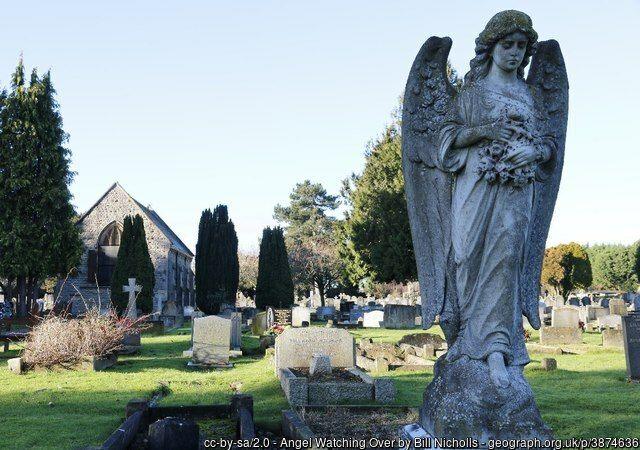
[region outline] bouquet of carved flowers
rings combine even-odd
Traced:
[[[530,134],[519,134],[515,138],[508,142],[493,140],[486,143],[480,150],[480,162],[476,171],[479,176],[483,178],[490,184],[499,183],[512,186],[514,188],[522,188],[535,180],[535,168],[530,165],[522,167],[515,168],[508,158],[512,150],[521,145],[532,145],[534,140]],[[523,126],[522,122],[517,125]],[[514,120],[510,121],[515,124]]]

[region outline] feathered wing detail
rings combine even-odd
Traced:
[[[450,264],[452,175],[436,168],[439,128],[456,93],[447,76],[447,61],[452,42],[448,37],[441,38],[433,36],[429,38],[423,45],[413,63],[405,89],[402,117],[402,154],[405,189],[422,301],[423,319],[423,328],[429,328],[456,290],[451,288]]]
[[[533,88],[537,109],[544,112],[545,137],[553,148],[553,156],[549,161],[538,168],[539,172],[535,184],[534,202],[525,255],[525,263],[520,288],[520,298],[522,310],[532,326],[537,329],[541,326],[538,305],[540,290],[540,278],[547,236],[559,188],[563,165],[568,114],[568,81],[564,61],[558,42],[554,40],[538,42],[526,83]]]

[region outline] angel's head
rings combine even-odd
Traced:
[[[472,82],[482,79],[487,75],[492,64],[497,64],[502,70],[509,71],[516,70],[519,78],[524,78],[524,70],[528,63],[538,36],[532,25],[531,18],[525,13],[514,10],[507,10],[494,15],[487,24],[476,40],[475,55],[470,64],[470,70],[465,77],[465,82]]]

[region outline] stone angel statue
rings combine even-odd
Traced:
[[[522,12],[510,10],[496,14],[476,39],[475,56],[458,92],[451,83],[447,71],[447,61],[452,42],[450,38],[430,37],[421,48],[412,66],[405,91],[402,118],[402,148],[406,195],[421,290],[424,328],[429,328],[438,316],[450,348],[436,366],[436,376],[424,396],[434,402],[447,402],[437,396],[456,384],[446,377],[465,379],[469,384],[486,382],[509,403],[507,397],[518,394],[539,418],[529,387],[522,375],[522,369],[529,361],[523,335],[523,313],[534,328],[541,327],[538,309],[539,281],[545,244],[561,178],[568,111],[568,83],[562,55],[557,41],[538,42],[530,17]],[[532,57],[532,62],[526,81],[523,74]],[[438,419],[429,416],[430,426]]]

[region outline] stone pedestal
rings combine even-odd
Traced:
[[[509,366],[510,387],[504,388],[496,388],[489,377],[489,370],[486,362],[462,357],[452,362],[447,361],[442,356],[436,363],[433,381],[428,385],[424,395],[424,402],[420,412],[420,421],[423,428],[432,435],[441,438],[451,438],[462,439],[471,437],[486,442],[487,439],[552,439],[552,432],[542,420],[529,385],[523,375],[520,366]]]

